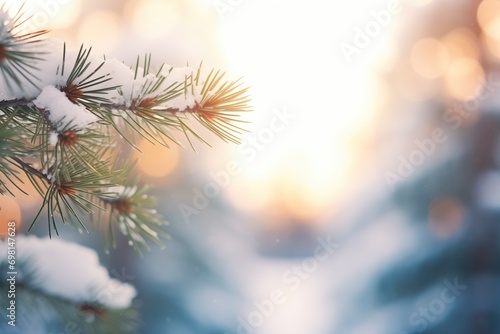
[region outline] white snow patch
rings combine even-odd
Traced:
[[[134,74],[130,68],[121,62],[115,59],[109,59],[104,62],[104,64],[99,71],[103,74],[109,74],[111,79],[104,84],[107,86],[120,86],[119,90],[109,91],[106,97],[113,103],[117,105],[125,105],[129,107],[133,97],[131,85],[133,84],[134,80]]]
[[[195,96],[191,95],[184,96],[184,94],[181,95],[173,99],[168,102],[168,107],[177,109],[181,111],[188,109],[194,108],[195,104],[197,100]]]
[[[108,93],[107,98],[117,105],[123,105],[130,107],[133,101],[135,101],[154,96],[179,84],[178,89],[184,89],[184,83],[186,79],[193,75],[193,69],[188,67],[174,68],[168,65],[164,65],[158,77],[152,74],[143,75],[143,68],[137,68],[138,77],[134,80],[134,70],[115,59],[106,60],[101,70],[104,73],[110,73],[111,80],[105,83],[110,86],[120,86],[119,89]],[[162,104],[157,108],[175,108],[181,110],[191,108],[195,105],[195,101],[197,94],[192,95],[192,88],[188,86],[187,97],[184,92],[175,98]],[[162,77],[164,80],[154,92],[147,94],[147,88],[155,85]]]
[[[46,86],[33,102],[37,107],[48,110],[49,112],[48,116],[51,122],[55,125],[57,129],[62,130],[70,128],[84,129],[90,124],[96,122],[99,118],[82,107],[77,105],[68,100],[64,92],[62,92],[54,86]]]
[[[53,146],[57,146],[56,145],[58,141],[58,133],[56,132],[51,132],[50,135],[49,140],[49,144]]]
[[[189,77],[193,76],[193,86],[190,85],[187,88],[187,94],[183,93],[167,102],[166,104],[169,108],[173,108],[181,110],[189,109],[194,107],[196,101],[200,102],[201,98],[198,91],[199,87],[196,87],[194,83],[194,76],[193,69],[189,67],[184,67],[174,68],[166,66],[163,70],[161,74],[167,78],[163,84],[165,88],[172,84],[176,82],[183,84],[186,80],[188,85],[191,81]]]
[[[28,236],[18,235],[17,240],[17,263],[25,262],[28,266],[29,273],[21,273],[22,267],[18,266],[18,280],[33,278],[23,283],[46,294],[58,297],[79,304],[87,303],[92,304],[98,303],[110,309],[121,309],[129,307],[132,300],[136,295],[136,290],[131,284],[123,283],[110,277],[106,269],[99,264],[97,253],[92,249],[73,243],[57,239],[44,238],[40,239],[34,236]],[[7,261],[7,240],[0,240],[0,263]],[[32,272],[32,277],[28,274]]]
[[[68,115],[62,125],[67,125],[72,121],[79,123],[84,127],[96,120],[89,112],[84,112],[82,108],[60,98],[65,93],[56,94],[57,87],[64,87],[75,64],[79,50],[66,50],[66,55],[63,74],[62,69],[63,42],[56,39],[48,39],[34,45],[24,47],[21,51],[30,51],[38,55],[41,59],[28,61],[33,67],[33,84],[19,74],[20,85],[16,84],[10,79],[6,79],[4,74],[0,73],[0,101],[20,99],[35,100],[37,106],[52,107],[51,116],[59,119],[64,115]],[[95,86],[91,89],[101,89],[109,87],[119,87],[115,89],[107,91],[104,96],[114,105],[130,107],[132,102],[158,95],[179,84],[178,89],[182,91],[178,96],[158,106],[158,108],[174,108],[182,111],[194,107],[196,101],[200,101],[199,87],[189,86],[193,72],[193,68],[187,67],[175,67],[165,64],[157,77],[153,74],[143,75],[143,68],[137,68],[138,76],[134,80],[135,70],[116,59],[105,59],[100,56],[90,55],[86,62],[91,64],[80,77],[75,79],[72,83],[77,85],[84,78],[102,64],[101,68],[94,74],[94,78],[107,76],[111,79]],[[153,93],[147,93],[147,87],[151,87],[163,78],[165,79]],[[184,81],[188,82],[187,91],[184,92]],[[77,108],[76,116],[72,115]]]
[[[57,74],[57,67],[61,68],[63,42],[56,39],[48,39],[41,42],[17,48],[16,51],[34,52],[41,59],[26,61],[35,69],[28,69],[33,75],[31,79],[35,85],[31,83],[19,73],[15,72],[20,82],[19,85],[13,82],[12,79],[6,79],[6,75],[0,72],[0,101],[9,100],[20,99],[24,98],[30,100],[36,97],[40,92],[40,87],[44,87],[48,85],[63,85],[66,79]]]

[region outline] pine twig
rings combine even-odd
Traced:
[[[24,106],[30,103],[32,101],[25,99],[16,99],[12,100],[8,100],[0,101],[0,109],[3,108],[13,107]]]
[[[24,161],[17,157],[11,157],[11,159],[15,161],[24,171],[31,173],[31,174],[36,176],[40,179],[46,181],[50,184],[50,181],[47,175],[38,170],[30,165],[24,162]]]

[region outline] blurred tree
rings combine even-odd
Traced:
[[[355,234],[361,234],[368,229],[380,227],[388,221],[391,213],[399,213],[392,227],[399,226],[397,233],[386,228],[380,246],[396,244],[400,246],[397,252],[387,252],[383,264],[370,273],[370,280],[353,294],[343,306],[347,311],[334,333],[364,333],[397,334],[430,333],[485,334],[500,333],[500,201],[500,158],[500,105],[498,101],[498,57],[491,53],[490,45],[484,31],[484,14],[492,22],[500,17],[497,1],[435,2],[412,12],[414,22],[427,22],[403,31],[397,61],[383,79],[391,85],[392,100],[383,119],[387,125],[379,139],[378,155],[388,147],[387,138],[400,140],[398,151],[392,151],[390,156],[416,160],[419,154],[422,158],[418,164],[406,162],[406,175],[400,175],[402,181],[386,185],[394,190],[388,195],[375,200],[368,206]],[[430,143],[431,134],[437,128],[445,135],[445,143]],[[416,143],[416,139],[427,146],[423,149]],[[411,130],[402,137],[401,128]],[[367,255],[367,262],[374,261],[374,256]]]

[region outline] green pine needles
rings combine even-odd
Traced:
[[[25,192],[24,179],[28,179],[43,199],[43,203],[30,228],[38,221],[47,222],[49,235],[58,234],[58,223],[73,224],[82,231],[87,230],[85,221],[92,221],[95,228],[106,235],[107,246],[115,246],[115,233],[119,231],[125,235],[136,250],[147,249],[150,241],[161,244],[161,240],[169,235],[162,229],[167,223],[155,210],[155,201],[137,178],[130,179],[135,161],[124,161],[119,155],[120,145],[135,145],[139,138],[167,147],[173,144],[180,144],[179,135],[186,138],[190,146],[194,148],[193,139],[206,143],[192,125],[197,122],[225,141],[237,143],[244,130],[242,114],[250,111],[248,91],[239,80],[226,82],[224,73],[214,70],[203,76],[201,66],[197,69],[172,67],[165,64],[153,72],[151,64],[151,55],[137,58],[135,66],[129,67],[118,61],[95,56],[90,48],[81,47],[78,51],[69,51],[63,42],[42,38],[47,31],[23,32],[25,20],[20,10],[15,16],[8,16],[6,8],[0,7],[0,194],[12,193],[12,186]]]

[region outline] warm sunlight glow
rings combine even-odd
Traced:
[[[294,166],[285,170],[285,173],[279,173],[275,171],[278,193],[279,197],[286,207],[293,215],[304,219],[311,218],[321,214],[322,210],[329,206],[333,198],[337,193],[341,180],[336,180],[337,184],[337,188],[329,182],[325,182],[325,180],[336,179],[335,174],[347,176],[348,174],[347,164],[344,162],[337,162],[333,155],[329,157],[323,154],[311,157],[304,152],[300,152],[295,157],[291,157],[286,161],[282,161],[278,166]],[[348,152],[339,152],[338,156],[343,157],[350,157]]]
[[[474,59],[478,59],[480,54],[479,47],[475,36],[470,29],[464,28],[457,28],[450,32],[443,38],[443,42],[450,56],[450,59],[455,59],[459,58],[466,57]]]
[[[477,19],[480,26],[484,32],[493,38],[499,39],[500,35],[499,26],[500,28],[500,2],[493,0],[484,0],[479,6],[477,12]]]
[[[427,99],[432,98],[436,93],[436,86],[435,82],[423,77],[419,76],[415,76],[415,72],[411,66],[407,66],[406,68],[400,70],[400,73],[396,79],[397,83],[395,87],[402,95],[406,99],[410,101],[423,101]]]
[[[62,1],[48,1],[26,0],[21,1],[15,0],[5,0],[1,3],[6,5],[12,13],[16,13],[20,6],[24,5],[23,9],[24,17],[26,18],[31,17],[29,23],[29,27],[28,29],[33,31],[41,29],[62,29],[70,27],[77,19],[82,9],[82,0]]]
[[[445,46],[438,40],[430,38],[425,38],[427,39],[420,40],[413,48],[411,55],[411,63],[416,73],[425,78],[432,79],[439,77],[444,73],[448,65],[449,55]]]
[[[411,4],[413,6],[421,6],[419,7],[425,6],[429,4],[435,0],[402,0],[405,2],[403,3]]]
[[[21,219],[21,211],[19,205],[16,200],[9,196],[0,196],[0,236],[6,236],[8,231],[7,228],[7,223],[12,221],[16,223],[16,231],[20,227]]]
[[[138,160],[138,166],[143,172],[151,176],[159,178],[167,176],[174,171],[178,163],[179,157],[178,147],[174,144],[168,149],[158,144],[155,145],[146,140],[142,140],[138,146],[140,152],[135,153]]]
[[[490,0],[482,1],[478,8],[477,13],[477,19],[479,24],[481,28],[484,33],[481,38],[488,51],[491,55],[495,57],[500,58],[500,4],[498,1]]]
[[[168,33],[171,29],[175,27],[179,19],[179,14],[176,2],[156,0],[146,0],[138,2],[132,3],[130,12],[132,15],[132,27],[142,38],[155,39]]]
[[[485,46],[489,54],[497,58],[500,58],[500,40],[494,39],[489,36],[485,34],[481,36],[482,40],[482,42]]]
[[[332,18],[331,13],[306,4],[293,2],[286,9],[287,15],[281,15],[283,8],[281,4],[267,3],[264,12],[261,7],[250,2],[228,13],[221,24],[222,43],[235,71],[245,74],[244,80],[252,87],[252,96],[255,112],[252,116],[251,136],[257,137],[265,132],[272,120],[274,109],[287,109],[292,116],[288,123],[273,133],[273,139],[268,144],[259,142],[262,146],[256,159],[250,161],[242,159],[243,172],[241,178],[250,178],[252,182],[241,182],[249,186],[230,189],[230,197],[238,207],[247,207],[249,202],[245,198],[257,199],[260,207],[265,207],[265,202],[285,207],[290,215],[305,218],[317,216],[327,208],[331,207],[336,198],[340,196],[342,187],[351,174],[351,164],[356,153],[350,146],[353,135],[365,127],[371,117],[370,91],[375,83],[371,78],[363,57],[351,66],[340,51],[337,44],[352,36],[335,35],[334,26],[345,20],[348,26],[348,19],[342,15]],[[310,36],[299,46],[291,36]],[[341,6],[345,10],[354,10],[355,4],[343,2]],[[275,26],[278,15],[280,19],[279,27]],[[311,51],[315,60],[311,62]],[[371,50],[362,50],[369,54]]]
[[[116,45],[117,39],[120,33],[121,25],[121,19],[118,14],[112,11],[99,11],[88,15],[84,19],[78,30],[78,40],[84,43],[92,45],[94,49],[99,50],[99,52],[110,52]]]
[[[461,100],[465,100],[473,98],[479,94],[483,85],[484,79],[484,72],[481,65],[479,64],[477,60],[469,58],[459,58],[451,63],[446,73],[445,82],[447,92],[454,98]]]

